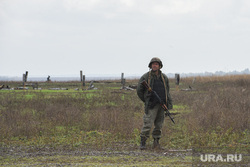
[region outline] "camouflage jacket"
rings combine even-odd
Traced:
[[[144,102],[145,107],[145,111],[147,114],[148,109],[151,104],[149,93],[147,89],[142,85],[140,84],[144,79],[148,84],[149,82],[150,87],[153,88],[154,82],[157,76],[151,71],[150,71],[146,73],[140,78],[137,88],[137,94],[140,99]],[[171,96],[169,92],[170,87],[169,86],[169,82],[168,77],[159,70],[159,74],[162,79],[164,83],[165,90],[166,96],[166,102],[165,102],[169,110],[173,108],[172,104],[172,100]]]

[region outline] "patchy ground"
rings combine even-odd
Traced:
[[[12,147],[6,148],[1,148],[0,162],[0,166],[192,166],[192,154],[191,150],[154,150],[150,149],[143,151],[136,149],[123,151],[119,150],[100,150],[102,151],[80,149],[70,150],[59,149],[45,148],[40,149],[31,147]]]

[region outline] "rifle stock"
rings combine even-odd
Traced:
[[[153,93],[158,100],[161,106],[164,110],[165,111],[167,116],[171,119],[171,120],[175,125],[175,122],[173,118],[172,118],[170,113],[166,105],[167,104],[164,104],[162,100],[157,93],[153,90],[152,89],[144,79],[141,83],[150,93]]]

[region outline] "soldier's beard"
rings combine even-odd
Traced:
[[[154,72],[156,72],[160,69],[154,69],[152,68],[153,73]]]

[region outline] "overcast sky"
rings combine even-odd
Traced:
[[[241,71],[250,67],[250,0],[0,0],[0,76],[21,76],[27,70],[30,76],[62,75],[67,76],[78,75],[81,69],[86,76],[96,74],[119,74],[123,72],[128,75],[137,74],[141,75],[148,71],[148,63],[152,57],[159,57],[163,62],[163,73],[209,72],[222,71],[226,72],[236,70]]]

